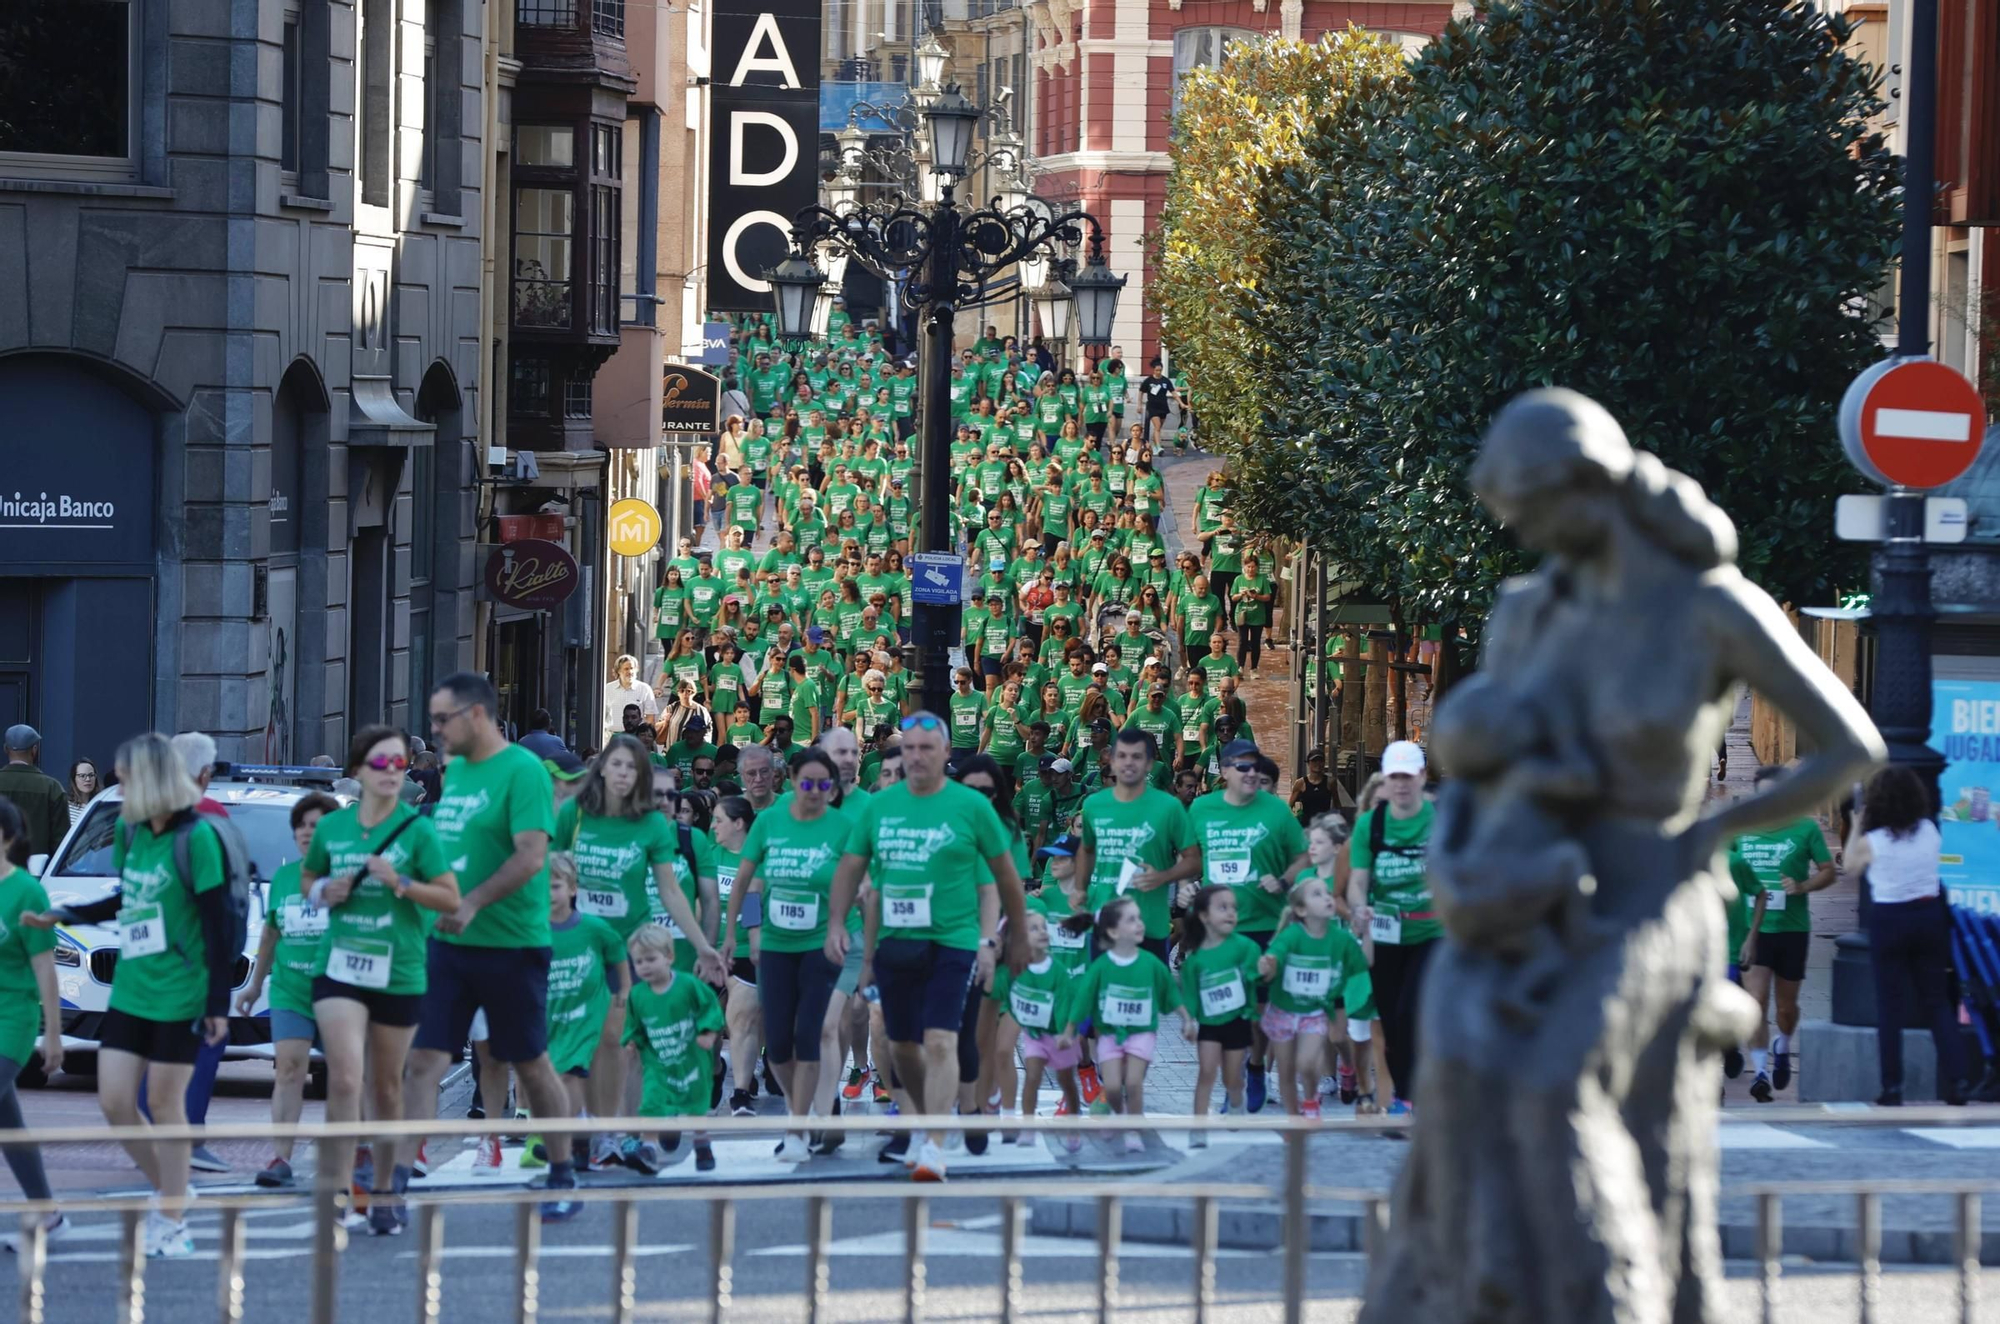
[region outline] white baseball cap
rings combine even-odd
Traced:
[[[1424,752],[1420,746],[1410,741],[1397,741],[1391,743],[1384,749],[1381,760],[1381,770],[1385,776],[1406,775],[1421,777],[1425,773],[1426,764]]]

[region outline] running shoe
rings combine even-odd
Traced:
[[[1022,1133],[1018,1128],[1002,1130],[1002,1143],[1017,1143]],[[1001,1108],[999,1114],[1002,1119],[1002,1124],[1004,1128],[1008,1121],[1019,1116],[1018,1112],[1013,1109]]]
[[[587,1165],[588,1171],[607,1171],[623,1166],[621,1147],[617,1137],[610,1135],[599,1135],[593,1138]]]
[[[1100,1098],[1102,1091],[1098,1074],[1094,1066],[1085,1065],[1078,1068],[1078,1075],[1083,1101],[1088,1104],[1095,1104]]]
[[[1733,1046],[1724,1051],[1722,1058],[1723,1070],[1726,1078],[1731,1079],[1739,1078],[1744,1066],[1744,1058],[1740,1048]]]
[[[772,1071],[767,1057],[762,1064],[762,1078],[765,1089],[773,1099],[784,1099],[784,1091]]]
[[[352,1176],[353,1181],[367,1187],[372,1185],[373,1173],[372,1147],[364,1144],[356,1147]]]
[[[398,1211],[391,1203],[377,1203],[371,1206],[368,1216],[368,1230],[370,1235],[378,1237],[399,1235],[403,1232],[405,1224]]]
[[[1109,1116],[1112,1112],[1110,1104],[1100,1096],[1088,1105],[1088,1113],[1092,1116]]]
[[[967,1152],[975,1156],[983,1156],[987,1150],[989,1141],[989,1134],[984,1131],[969,1131],[964,1134],[964,1147]]]
[[[746,1091],[738,1090],[732,1093],[730,1100],[731,1115],[738,1117],[751,1117],[757,1115],[752,1095]]]
[[[879,1070],[873,1074],[873,1088],[874,1102],[878,1107],[891,1105],[893,1101],[893,1097],[883,1076]]]
[[[1412,1117],[1414,1113],[1414,1107],[1408,1100],[1398,1097],[1393,1099],[1391,1103],[1385,1111],[1387,1116],[1398,1117]]]
[[[1768,1103],[1772,1101],[1773,1095],[1772,1083],[1769,1077],[1763,1072],[1758,1072],[1750,1087],[1751,1098],[1761,1103]]]
[[[291,1166],[286,1160],[274,1157],[267,1166],[256,1174],[254,1180],[256,1186],[267,1189],[287,1189],[295,1187],[295,1175]]]
[[[518,1161],[518,1167],[525,1169],[536,1169],[548,1166],[548,1153],[541,1135],[535,1134],[527,1137]]]
[[[491,1175],[497,1173],[502,1166],[503,1160],[501,1144],[498,1136],[489,1134],[480,1139],[473,1160],[472,1168],[475,1175]]]
[[[926,1139],[919,1149],[915,1162],[911,1165],[912,1179],[918,1182],[942,1182],[946,1180],[947,1172],[943,1152],[935,1142]]]
[[[1338,1099],[1344,1105],[1352,1105],[1356,1101],[1358,1093],[1358,1075],[1351,1066],[1344,1063],[1338,1069]]]
[[[1876,1107],[1904,1107],[1903,1091],[1899,1088],[1894,1089],[1886,1089],[1879,1095],[1875,1102]]]
[[[811,1155],[807,1138],[796,1133],[787,1133],[779,1144],[775,1157],[781,1162],[795,1164],[805,1162]]]
[[[358,1180],[350,1184],[350,1213],[356,1216],[364,1215],[369,1211],[372,1177],[365,1183]]]
[[[658,1175],[666,1166],[665,1156],[655,1143],[633,1136],[627,1136],[618,1147],[616,1161],[626,1167],[649,1177]]]
[[[1788,1043],[1785,1049],[1773,1051],[1772,1058],[1771,1083],[1774,1090],[1781,1091],[1787,1088],[1791,1083],[1793,1074],[1792,1065],[1792,1057]]]
[[[867,1073],[858,1066],[850,1070],[841,1091],[841,1097],[850,1102],[859,1100],[863,1092]]]
[[[1253,1114],[1259,1112],[1264,1105],[1267,1095],[1265,1070],[1260,1067],[1246,1067],[1246,1110]]]
[[[546,1189],[555,1194],[555,1198],[542,1202],[539,1207],[540,1221],[545,1224],[568,1222],[583,1212],[584,1204],[564,1193],[575,1191],[576,1179],[572,1176],[561,1180],[560,1185],[554,1177],[550,1179]]]
[[[1124,1138],[1123,1146],[1126,1154],[1132,1155],[1144,1154],[1146,1146],[1143,1139],[1138,1132],[1126,1132]]]
[[[45,1243],[51,1245],[71,1239],[76,1230],[75,1225],[64,1215],[58,1214],[55,1223],[44,1226]],[[21,1232],[0,1235],[0,1249],[9,1254],[20,1254],[23,1248],[24,1236]]]
[[[698,1172],[709,1172],[714,1170],[716,1166],[716,1158],[710,1145],[705,1143],[694,1146],[695,1165]]]
[[[417,1156],[410,1166],[410,1174],[417,1179],[424,1179],[430,1175],[427,1153],[427,1142],[420,1144]]]
[[[890,1137],[877,1153],[878,1163],[903,1163],[908,1166],[908,1155],[911,1145],[911,1132],[898,1132]]]
[[[1209,1147],[1209,1137],[1207,1131],[1197,1130],[1188,1133],[1188,1148],[1193,1149],[1201,1149]]]
[[[1316,1121],[1321,1119],[1321,1105],[1318,1097],[1301,1103],[1301,1116]]]
[[[1058,1117],[1070,1115],[1069,1106],[1066,1099],[1060,1099],[1052,1115]]]
[[[171,1219],[158,1212],[149,1212],[147,1219],[145,1238],[145,1252],[148,1259],[189,1258],[195,1254],[195,1244],[185,1221]]]
[[[225,1173],[231,1170],[231,1165],[215,1154],[205,1145],[195,1145],[191,1151],[189,1161],[190,1167],[197,1171],[212,1173]]]

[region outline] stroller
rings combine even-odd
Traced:
[[[1152,655],[1160,660],[1163,681],[1171,684],[1180,669],[1181,641],[1170,630],[1154,629],[1141,632],[1149,642]],[[1092,641],[1093,648],[1100,650],[1124,634],[1128,609],[1127,604],[1114,602],[1105,605],[1099,612]],[[1127,658],[1126,662],[1136,671],[1141,658]]]

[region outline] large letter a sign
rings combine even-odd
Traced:
[[[720,311],[764,311],[770,308],[770,288],[762,274],[786,257],[790,227],[798,211],[817,199],[820,6],[817,0],[748,0],[751,9],[720,9],[714,15],[710,139],[710,202],[707,307]]]

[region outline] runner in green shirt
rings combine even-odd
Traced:
[[[48,928],[21,917],[44,917],[51,903],[39,880],[10,860],[17,846],[25,848],[30,834],[24,815],[10,800],[0,800],[0,1082],[0,1091],[11,1114],[4,1124],[12,1129],[24,1125],[14,1093],[15,1078],[30,1066],[39,1030],[42,1072],[52,1077],[63,1064],[61,1004],[53,954],[59,940]],[[53,1197],[38,1147],[8,1147],[7,1162],[27,1199],[47,1201]],[[73,1229],[64,1215],[54,1211],[40,1218],[41,1228],[60,1237]],[[9,1249],[22,1250],[18,1238],[7,1241]]]
[[[714,1048],[726,1025],[723,1011],[713,992],[701,978],[674,970],[673,939],[662,927],[650,925],[640,929],[626,944],[635,977],[623,1039],[637,1049],[643,1075],[639,1114],[650,1119],[698,1119],[709,1114]],[[657,1174],[664,1163],[655,1144],[633,1139],[621,1151],[637,1170]],[[713,1171],[716,1163],[708,1133],[696,1128],[691,1136],[697,1172]]]
[[[1338,921],[1332,893],[1318,877],[1302,879],[1289,898],[1287,920],[1257,964],[1260,976],[1274,985],[1261,1024],[1273,1047],[1279,1070],[1281,1099],[1289,1116],[1319,1116],[1318,1085],[1328,1036],[1328,1011],[1343,1006],[1350,1013],[1364,1010],[1374,995],[1364,948]]]
[[[1202,848],[1204,882],[1232,887],[1236,903],[1236,930],[1263,948],[1283,917],[1287,891],[1309,863],[1304,832],[1282,801],[1262,789],[1256,765],[1258,750],[1250,741],[1237,740],[1221,751],[1221,789],[1199,797],[1188,809],[1195,840]]]
[[[624,982],[628,960],[623,938],[607,921],[576,911],[577,873],[574,859],[563,851],[551,856],[551,918],[552,948],[549,979],[548,1016],[551,1060],[567,1088],[571,1106],[581,1113],[589,1107],[587,1089],[603,1029],[616,1006],[621,1027],[628,993]]]
[[[1084,800],[1078,869],[1089,881],[1090,906],[1099,912],[1110,899],[1130,893],[1136,900],[1145,923],[1145,948],[1164,961],[1170,928],[1170,904],[1175,884],[1197,875],[1201,865],[1185,809],[1175,797],[1150,785],[1154,758],[1152,741],[1144,732],[1130,729],[1117,733],[1112,748],[1113,785]]]
[[[1221,1075],[1230,1112],[1245,1111],[1244,1054],[1252,1045],[1252,1031],[1257,1003],[1259,944],[1237,932],[1237,906],[1232,888],[1211,883],[1196,891],[1179,932],[1181,993],[1189,1014],[1182,1019],[1184,1036],[1198,1045],[1197,1079],[1193,1097],[1195,1116],[1207,1116],[1216,1078]],[[1207,1133],[1193,1130],[1189,1138],[1190,1147],[1207,1147]]]
[[[1424,859],[1434,819],[1433,805],[1425,798],[1423,750],[1412,742],[1398,740],[1385,748],[1381,761],[1385,798],[1358,822],[1349,844],[1351,870],[1346,890],[1350,913],[1373,944],[1373,978],[1380,1021],[1387,1038],[1387,1056],[1398,1096],[1387,1110],[1392,1115],[1407,1115],[1417,1053],[1417,1011],[1427,959],[1442,931],[1432,900]]]
[[[1104,952],[1090,964],[1071,992],[1067,1021],[1057,1046],[1067,1048],[1076,1042],[1078,1024],[1088,1016],[1094,1037],[1093,1053],[1105,1100],[1113,1110],[1133,1119],[1144,1114],[1144,1081],[1155,1052],[1161,1013],[1183,1007],[1180,990],[1163,960],[1141,946],[1146,925],[1133,898],[1121,895],[1110,899],[1098,912],[1096,931]],[[1137,1132],[1127,1132],[1124,1144],[1127,1153],[1142,1152],[1145,1144]]]
[[[1799,1021],[1799,993],[1806,971],[1811,922],[1809,895],[1830,885],[1837,875],[1823,833],[1815,821],[1804,817],[1780,828],[1738,837],[1728,848],[1732,857],[1741,859],[1757,882],[1750,920],[1752,935],[1733,956],[1741,966],[1744,988],[1763,1008],[1775,1000],[1776,1039],[1768,1041],[1768,1021],[1762,1016],[1749,1045],[1754,1076],[1750,1093],[1758,1102],[1769,1102],[1774,1090],[1784,1090],[1792,1080],[1791,1041]],[[1755,774],[1753,785],[1759,788],[1779,775],[1781,768],[1763,767]]]
[[[1054,1068],[1069,1116],[1081,1113],[1082,1105],[1076,1074],[1077,1050],[1059,1048],[1056,1041],[1067,1019],[1073,968],[1052,951],[1052,921],[1032,904],[1027,916],[1026,941],[1028,964],[1017,976],[1002,966],[996,970],[989,997],[998,1010],[992,1054],[997,1061],[1012,1062],[1017,1046],[1025,1065],[1020,1112],[1034,1117],[1044,1069]],[[1064,1143],[1071,1154],[1081,1149],[1081,1136],[1067,1136]]]

